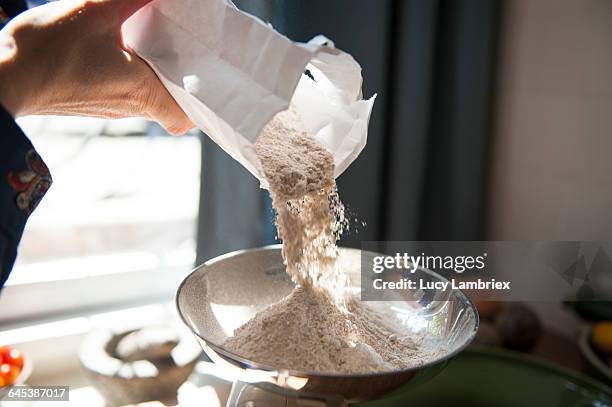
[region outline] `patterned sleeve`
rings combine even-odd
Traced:
[[[18,244],[20,240],[28,217],[36,207],[50,186],[52,181],[48,168],[34,149],[31,143],[14,121],[10,114],[0,106],[0,288],[4,284],[10,272],[16,257]]]

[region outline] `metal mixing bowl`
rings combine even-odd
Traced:
[[[433,375],[442,369],[447,361],[466,347],[474,338],[479,324],[477,311],[471,301],[460,290],[413,290],[401,292],[390,302],[380,302],[376,305],[391,307],[409,318],[411,329],[417,324],[424,333],[426,346],[439,350],[434,358],[411,368],[377,373],[347,374],[295,371],[289,366],[266,366],[234,354],[224,349],[222,345],[227,337],[233,335],[233,330],[250,320],[257,312],[278,301],[290,293],[294,286],[285,272],[279,245],[256,249],[233,252],[211,260],[194,270],[181,284],[177,292],[176,301],[179,313],[184,322],[193,332],[208,356],[218,366],[219,376],[235,381],[247,383],[291,397],[321,398],[338,397],[351,402],[377,398],[408,382],[416,383]],[[354,289],[358,291],[360,282],[360,264],[363,255],[367,259],[378,254],[352,249],[341,249],[342,266],[349,274]],[[443,277],[431,271],[420,268],[410,278],[432,281],[446,281]]]

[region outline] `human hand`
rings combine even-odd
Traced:
[[[34,8],[15,17],[0,32],[0,103],[15,117],[33,114],[79,115],[108,118],[143,117],[157,121],[171,134],[182,134],[194,126],[148,65],[124,44],[121,33],[121,26],[126,19],[151,0],[61,0]]]

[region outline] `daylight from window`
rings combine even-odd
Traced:
[[[159,126],[140,119],[107,120],[64,117],[30,117],[20,120],[20,124],[49,166],[54,180],[52,187],[29,221],[20,246],[17,262],[7,285],[84,277],[96,275],[181,266],[192,267],[195,256],[195,237],[200,177],[200,145],[198,136],[169,137]]]

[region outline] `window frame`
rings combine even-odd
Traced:
[[[192,271],[193,267],[183,266],[140,270],[87,277],[11,285],[4,287],[0,294],[0,331],[44,320],[62,319],[80,315],[147,304],[171,301],[174,297],[176,289],[184,277]]]

